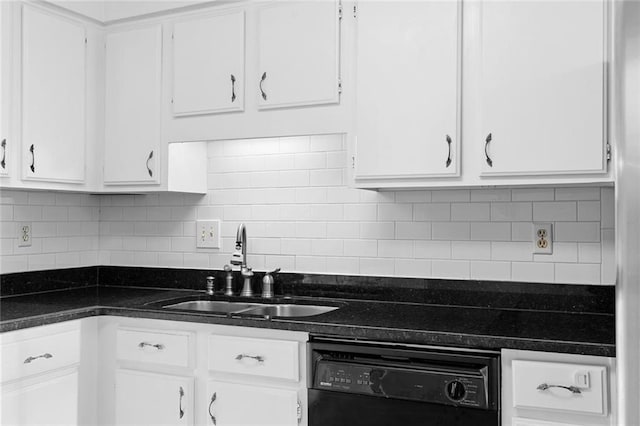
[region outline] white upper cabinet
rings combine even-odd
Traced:
[[[573,174],[602,173],[606,172],[606,45],[606,5],[604,1],[487,1],[481,3],[481,98],[480,107],[482,134],[467,135],[464,144],[482,144],[486,152],[476,160],[484,162],[481,174],[524,175]]]
[[[7,30],[9,22],[4,3],[0,3],[0,176],[7,176],[9,172],[9,165],[7,153],[8,145],[11,141],[9,137],[9,124],[10,91],[9,93],[10,86],[9,75],[11,60],[10,60],[8,40],[10,40],[11,32]]]
[[[297,1],[293,2],[275,2],[262,6],[258,10],[257,38],[258,42],[258,65],[257,74],[252,75],[248,85],[250,96],[258,96],[258,105],[260,109],[338,103],[340,99],[339,55],[340,51],[340,4],[335,1]]]
[[[158,184],[160,177],[159,165],[161,134],[161,85],[162,37],[161,24],[146,27],[111,33],[106,36],[106,91],[104,167],[104,185],[143,184]]]
[[[173,114],[176,116],[238,111],[244,110],[245,13],[243,10],[227,13],[219,14],[200,19],[175,23],[173,27]]]
[[[86,63],[86,32],[83,24],[45,10],[25,5],[22,9],[22,143],[22,175],[24,179],[80,183],[85,180],[85,148],[86,142],[85,123]]]
[[[461,6],[459,1],[419,2],[406,1],[402,2],[360,2],[357,7],[357,60],[356,145],[354,162],[356,182],[405,182],[440,176],[455,176],[459,174],[460,72],[461,53],[460,48]]]

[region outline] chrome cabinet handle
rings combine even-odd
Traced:
[[[551,388],[561,388],[569,391],[574,394],[581,394],[581,390],[578,387],[574,386],[554,385],[550,385],[546,383],[541,383],[537,388],[537,390],[544,391]]]
[[[235,85],[236,79],[234,75],[232,74],[231,74],[232,92],[231,101],[234,102],[236,98],[235,89]]]
[[[264,72],[261,78],[259,85],[261,93],[262,98],[266,101],[267,100],[267,96],[264,90],[263,89],[263,82],[266,80],[267,76],[266,72]]]
[[[26,364],[28,364],[34,361],[35,360],[42,358],[45,359],[49,359],[53,357],[53,355],[49,353],[44,353],[44,354],[36,356],[30,356],[25,359],[23,363]]]
[[[146,342],[140,342],[137,346],[141,349],[143,349],[148,346],[149,347],[153,347],[157,349],[159,351],[163,350],[166,347],[162,344],[153,344]]]
[[[211,400],[208,409],[208,413],[210,417],[213,424],[213,425],[217,425],[216,418],[212,412],[211,413],[212,407],[217,397],[217,393],[215,392],[214,392],[211,398]]]
[[[153,157],[153,149],[149,154],[148,159],[147,157],[146,165],[148,172],[149,176],[153,177],[153,173],[151,169],[150,170],[149,162]]]
[[[2,139],[2,141],[0,145],[3,150],[2,160],[0,161],[0,165],[4,170],[6,167],[6,144],[7,146],[6,138],[4,139]]]
[[[493,134],[489,133],[486,138],[485,141],[485,145],[484,150],[486,158],[486,163],[491,167],[493,166],[493,162],[488,153],[488,146],[489,144],[492,140],[492,135]]]
[[[29,151],[30,151],[32,158],[32,162],[30,166],[32,173],[35,173],[35,150],[34,145],[33,143],[30,147]]]
[[[265,359],[263,356],[259,355],[254,355],[256,356],[244,354],[239,354],[234,358],[238,361],[242,361],[245,358],[253,359],[257,361],[259,363],[263,363]]]
[[[184,415],[184,411],[182,407],[182,403],[184,395],[184,391],[182,386],[180,386],[179,391],[179,418],[182,419]]]
[[[448,145],[448,156],[446,162],[446,168],[448,168],[451,164],[452,161],[451,156],[451,145],[452,141],[450,136],[448,135],[446,135],[446,141]]]

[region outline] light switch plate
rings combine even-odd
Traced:
[[[196,223],[196,248],[220,248],[220,220],[198,220]]]

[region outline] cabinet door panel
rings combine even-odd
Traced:
[[[25,5],[22,11],[22,139],[23,174],[24,179],[58,181],[83,182],[85,175],[85,84],[86,66],[85,52],[86,48],[85,31],[82,25],[50,13],[39,10]]]
[[[189,425],[193,423],[193,404],[194,384],[192,378],[125,370],[117,370],[116,375],[116,425]]]
[[[483,174],[550,174],[603,172],[607,164],[604,157],[605,53],[605,6],[603,1],[574,2],[570,1],[537,2],[527,1],[487,1],[482,4],[481,19],[482,100],[481,107],[483,133],[475,141],[466,139],[465,143],[484,144],[490,133],[492,139],[486,148],[492,163],[491,167],[482,153]]]
[[[72,425],[77,424],[78,414],[78,374],[76,368],[70,372],[62,376],[46,375],[38,377],[39,382],[29,381],[24,381],[24,386],[14,384],[6,387],[10,389],[2,391],[2,410],[1,425]]]
[[[5,6],[8,11],[9,5],[4,2],[0,3],[0,176],[4,176],[8,175],[9,168],[8,153],[7,149],[10,142],[8,131],[9,127],[9,108],[11,104],[9,90],[9,72],[11,60],[9,47],[10,33],[8,30],[8,15],[5,11]]]
[[[417,179],[434,176],[457,175],[459,164],[458,152],[459,82],[460,43],[459,32],[460,26],[459,1],[437,2],[363,2],[358,5],[357,26],[357,113],[356,180]]]
[[[233,111],[242,111],[244,107],[244,50],[245,28],[244,11],[232,13],[174,24],[173,39],[173,115],[186,115]]]
[[[106,97],[104,179],[105,184],[159,183],[159,150],[161,135],[161,61],[162,43],[161,25],[110,34],[107,37],[106,62]]]
[[[260,108],[284,107],[334,103],[339,102],[339,52],[340,34],[338,12],[338,4],[334,1],[324,1],[318,2],[301,1],[297,2],[279,2],[275,4],[261,7],[258,12],[258,75],[252,76],[256,80],[250,82],[249,87],[259,89],[254,93],[258,98]]]
[[[249,385],[245,385],[215,381],[210,381],[208,385],[208,398],[206,403],[209,408],[207,425],[228,426],[296,426],[298,422],[298,396],[297,391]]]

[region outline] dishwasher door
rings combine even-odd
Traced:
[[[309,426],[438,426],[500,426],[500,366],[499,353],[484,351],[474,352],[433,348],[330,340],[326,338],[313,338],[309,344],[310,363],[312,375],[308,392],[309,410]]]
[[[480,426],[500,426],[500,420],[499,410],[486,410],[471,408],[385,398],[313,389],[309,389],[309,426]]]

